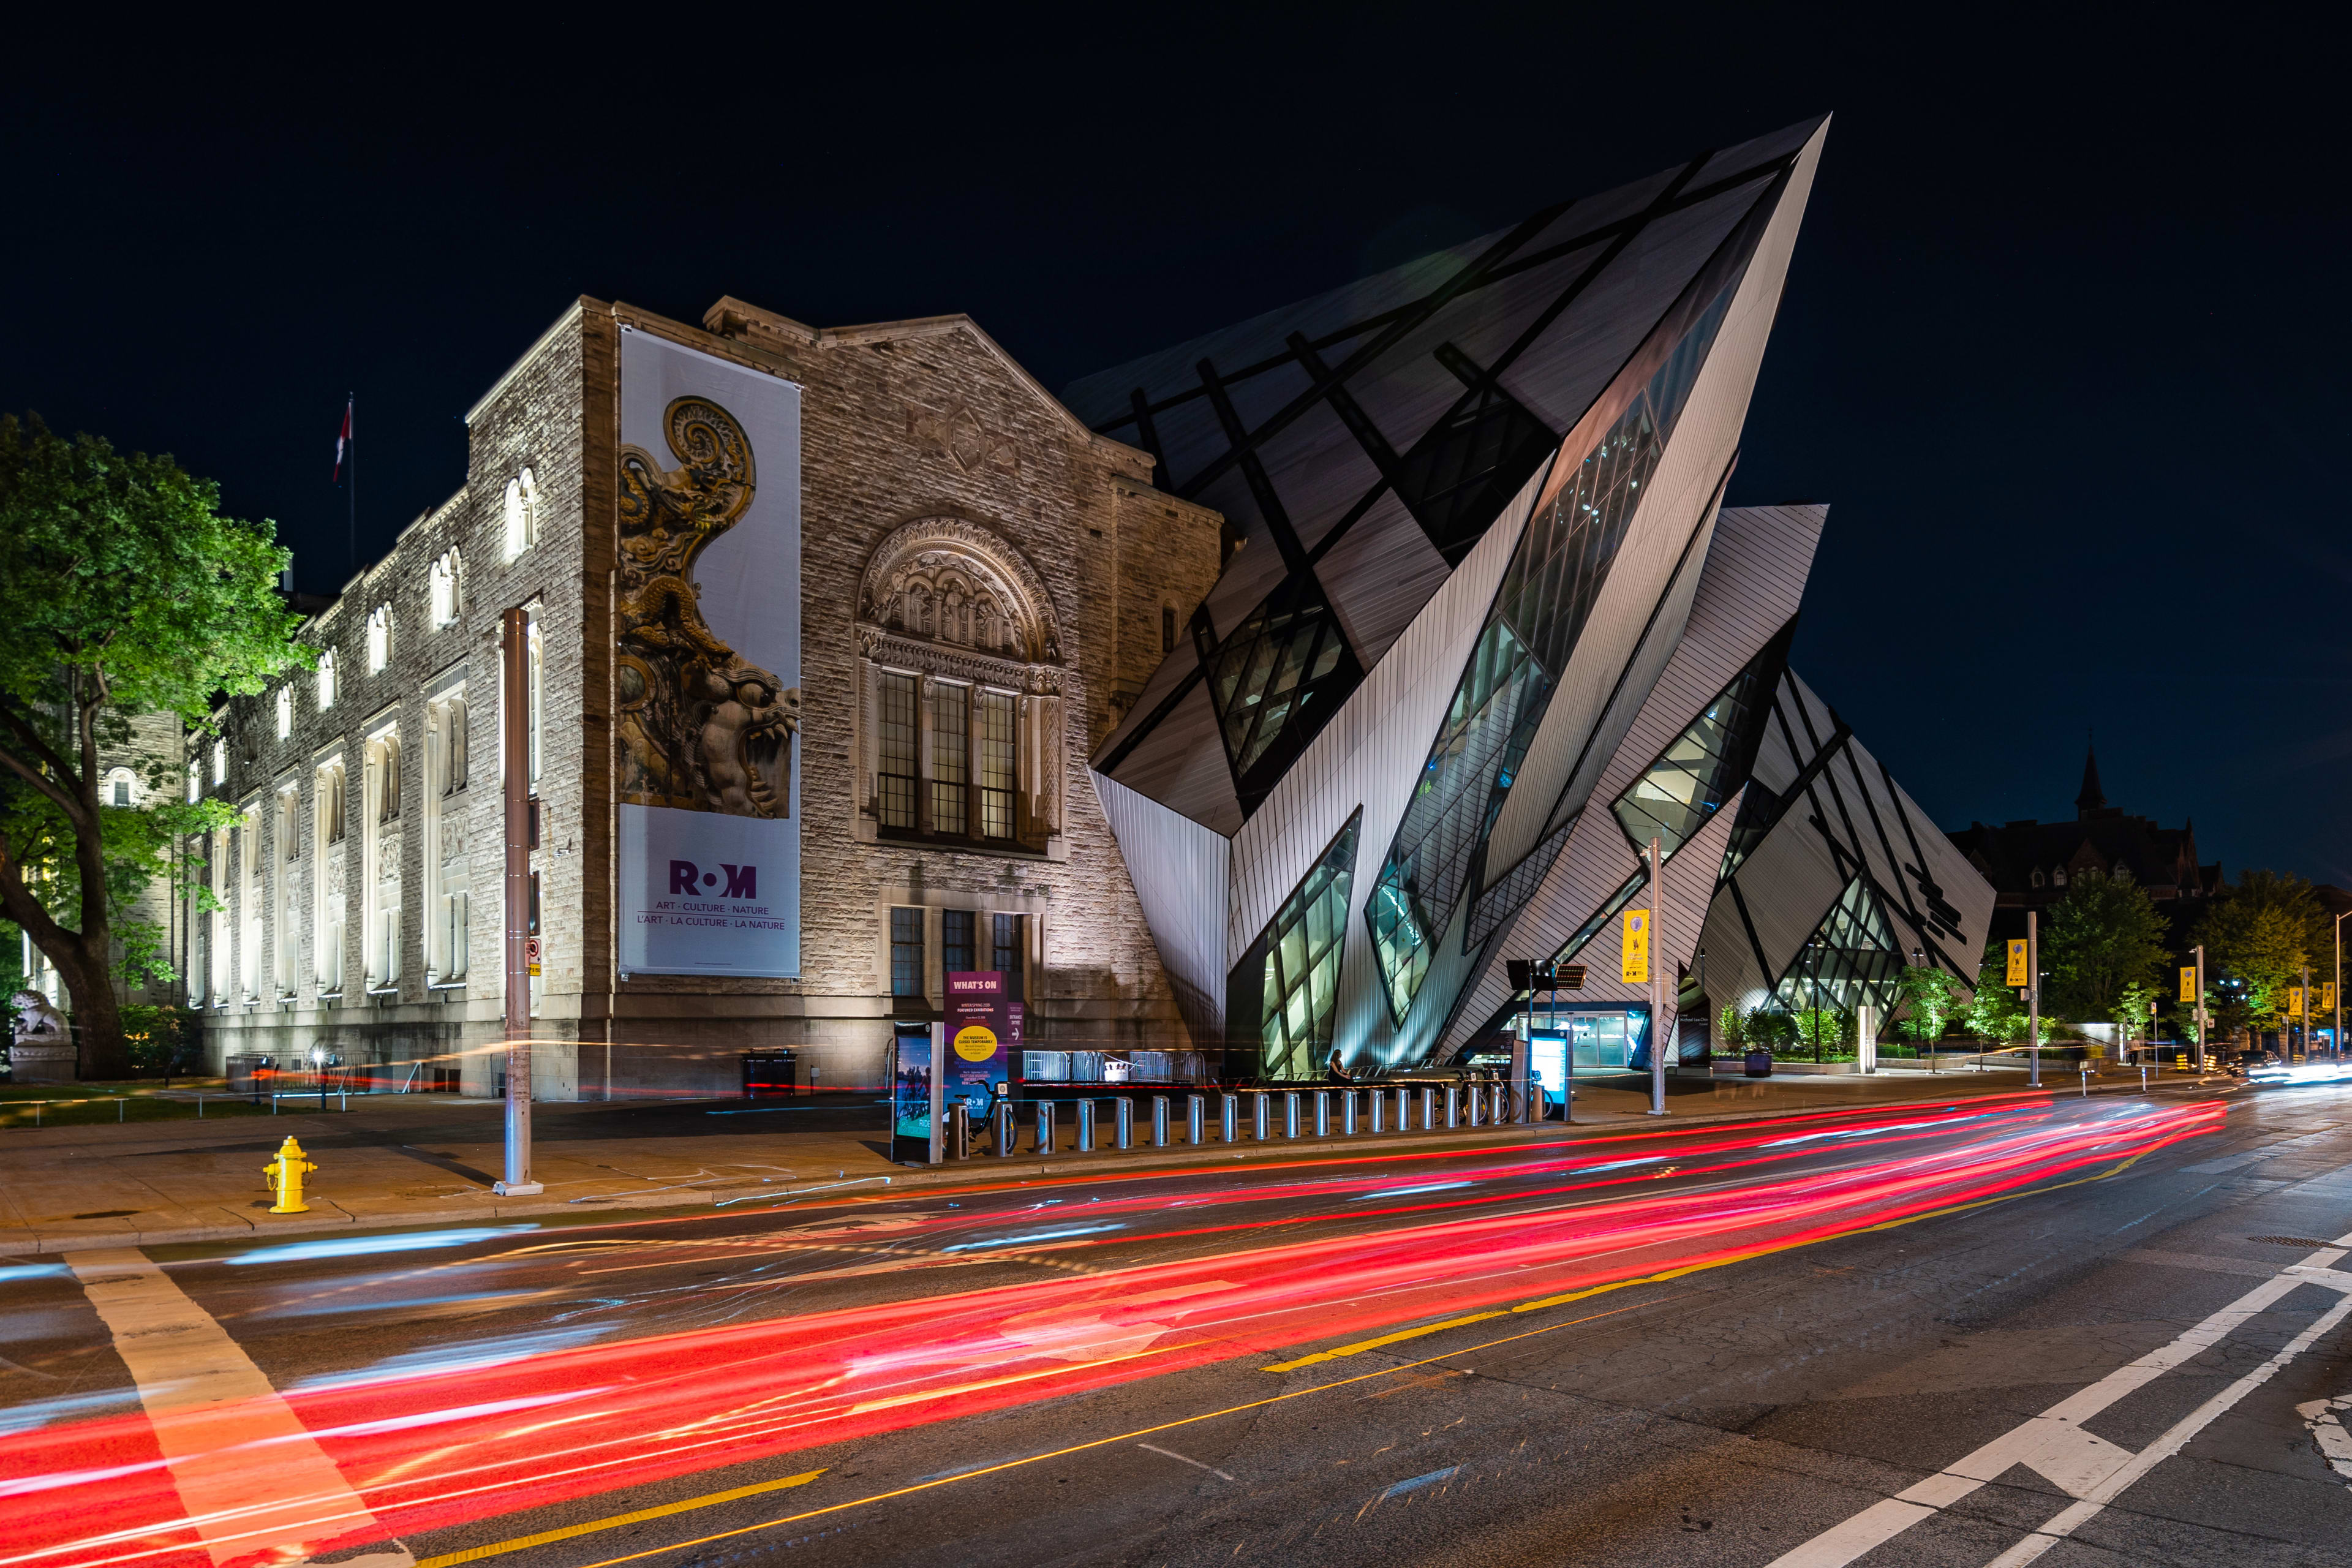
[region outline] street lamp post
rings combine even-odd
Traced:
[[[1823,1061],[1820,1013],[1820,970],[1822,941],[1817,935],[1808,943],[1811,961],[1811,1007],[1810,1015],[1810,1028],[1813,1037],[1817,1065]]]

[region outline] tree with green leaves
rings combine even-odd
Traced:
[[[253,694],[275,673],[309,657],[293,637],[299,622],[275,590],[289,553],[273,542],[274,527],[221,517],[216,485],[186,474],[170,457],[120,453],[100,437],[55,436],[37,417],[0,416],[0,913],[20,927],[59,973],[69,993],[82,1078],[121,1077],[131,1065],[114,984],[117,946],[151,979],[169,973],[155,932],[124,929],[121,914],[152,878],[174,871],[173,846],[222,813],[217,803],[187,803],[159,759],[142,759],[152,786],[147,808],[117,807],[101,798],[103,756],[131,746],[132,717],[161,711],[201,729],[220,694]]]
[[[1897,1001],[1906,1013],[1896,1026],[1899,1037],[1927,1048],[1941,1037],[1948,1023],[1961,1012],[1962,982],[1948,972],[1938,967],[1906,966],[1897,980]]]
[[[2052,907],[2040,953],[2050,973],[2050,1009],[2074,1022],[2111,1020],[2130,987],[2151,991],[2169,963],[2167,922],[2146,890],[2136,883],[2128,869],[2119,866],[2106,874],[2092,868],[2076,875],[2064,894]]]
[[[2233,1004],[2226,1019],[2215,1009],[2216,1020],[2234,1033],[2238,1027],[2270,1025],[2284,1015],[2287,987],[2300,984],[2305,965],[2332,978],[2333,923],[2310,883],[2297,876],[2252,868],[2213,902],[2193,932],[2193,940],[2205,945],[2209,972],[2242,984],[2221,987]]]
[[[2007,954],[2005,942],[1997,939],[1990,942],[1982,957],[1976,988],[1962,1015],[1969,1030],[1980,1041],[1993,1045],[2021,1043],[2026,1039],[2029,1013],[2016,991],[2006,985]],[[2045,1044],[2052,1037],[2047,1016],[2042,1019],[2041,1038]]]

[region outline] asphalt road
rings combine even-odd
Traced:
[[[442,1564],[999,1563],[2352,1563],[2352,1276],[2336,1242],[2352,1231],[2352,1090],[2333,1088],[1969,1104],[1526,1147],[1021,1183],[717,1215],[156,1250],[152,1258],[0,1259],[0,1565],[231,1561],[296,1519],[326,1559]],[[140,1387],[212,1390],[227,1401],[147,1430]],[[357,1536],[317,1500],[344,1486]]]

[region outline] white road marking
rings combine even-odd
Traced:
[[[308,1560],[311,1541],[380,1534],[374,1517],[267,1377],[220,1325],[142,1252],[126,1248],[78,1251],[65,1255],[134,1381],[189,1520],[217,1565],[271,1548],[284,1564]],[[411,1568],[413,1554],[398,1547],[343,1560],[337,1568]],[[268,1462],[258,1465],[244,1444],[270,1442]]]
[[[2345,1425],[2344,1413],[2352,1411],[2352,1394],[2331,1400],[2314,1401],[2297,1407],[2297,1414],[2304,1417],[2321,1450],[2332,1468],[2352,1483],[2352,1432]]]
[[[1190,1457],[1147,1443],[1139,1443],[1138,1447],[1145,1450],[1203,1470],[1230,1482],[1234,1481],[1235,1478],[1230,1474]]]
[[[2076,1500],[1990,1566],[2010,1568],[2033,1561],[2077,1528],[2352,1313],[2352,1273],[2335,1268],[2352,1246],[2348,1237],[2288,1268],[2162,1347],[2144,1355],[1903,1492],[1872,1506],[1776,1559],[1769,1568],[1842,1568],[2020,1464],[2035,1470]],[[2258,1369],[2236,1381],[2136,1455],[2082,1429],[2081,1423],[2220,1342],[2258,1314],[2306,1282],[2344,1292],[2346,1298]]]

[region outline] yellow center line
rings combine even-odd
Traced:
[[[886,1501],[1343,1387],[1416,1371],[1426,1366],[1677,1299],[1666,1297],[1543,1326],[1452,1352],[993,1465],[587,1564],[583,1568],[606,1568]],[[1965,1212],[2118,1176],[2144,1155],[2134,1154],[2104,1172],[2063,1183],[1951,1205],[1815,1237],[1768,1245],[1724,1258],[1456,1319],[1348,1347],[1328,1354],[1350,1353],[1507,1314],[1544,1310],[1605,1292],[1666,1280],[1734,1262]],[[537,1545],[722,1502],[814,1479],[823,1470],[803,1475],[417,1562],[415,1568],[446,1568]]]
[[[556,1529],[418,1561],[414,1568],[451,1568],[485,1558],[538,1547],[590,1533],[725,1503],[761,1493],[800,1487],[817,1479],[825,1470],[820,1469],[636,1510],[625,1514]]]

